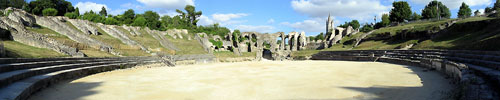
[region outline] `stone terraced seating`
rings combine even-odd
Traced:
[[[0,100],[24,100],[29,98],[29,96],[42,89],[63,80],[71,79],[106,71],[109,71],[117,69],[129,68],[137,65],[142,64],[165,62],[165,60],[160,59],[156,57],[118,57],[116,58],[0,58]]]
[[[461,50],[457,51],[453,50],[354,50],[350,51],[323,51],[312,56],[312,60],[336,60],[359,61],[377,61],[389,63],[413,66],[418,66],[426,68],[426,69],[435,70],[454,80],[454,82],[465,87],[463,97],[467,100],[495,100],[500,99],[500,52],[496,51],[471,51]]]

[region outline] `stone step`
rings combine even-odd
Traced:
[[[13,83],[5,87],[0,89],[0,99],[3,100],[26,100],[31,95],[37,91],[41,90],[43,88],[47,87],[52,84],[54,84],[62,80],[75,78],[84,76],[101,72],[106,71],[108,71],[121,68],[126,65],[128,66],[136,64],[136,62],[130,62],[126,63],[118,63],[108,64],[89,66],[77,68],[62,70],[50,73],[43,74],[35,76],[22,80]]]
[[[98,59],[103,59],[101,58],[0,58],[0,64],[6,64],[17,63],[34,62],[50,61],[67,60],[81,60]],[[109,59],[118,59],[116,58],[106,58]]]
[[[107,61],[116,60],[114,59],[87,59],[85,60],[64,60],[50,61],[32,62],[17,63],[5,64],[0,65],[0,73],[12,71],[17,70],[32,68],[39,67],[49,66],[60,65],[66,64],[83,63],[89,62],[102,61]]]
[[[53,72],[61,70],[71,69],[74,68],[90,66],[106,64],[115,63],[119,63],[124,61],[97,61],[95,62],[82,63],[70,64],[60,65],[50,66],[35,68],[19,70],[3,73],[0,74],[0,87],[3,87],[7,85],[16,81],[24,79],[29,77],[47,73]]]
[[[489,84],[490,82],[491,87],[498,93],[500,93],[500,71],[498,70],[493,69],[479,66],[472,64],[465,64],[471,69],[475,71],[475,73],[482,77],[484,77]]]

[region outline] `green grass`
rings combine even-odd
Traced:
[[[214,52],[214,54],[217,58],[221,59],[232,58],[247,57],[251,57],[254,58],[256,57],[256,53],[254,52],[242,52],[242,55],[240,56],[236,55],[232,52],[228,51],[223,51],[219,52]]]
[[[33,28],[27,27],[27,29],[33,32],[37,33],[42,34],[50,38],[54,39],[59,42],[71,47],[76,48],[81,51],[85,54],[90,57],[112,57],[110,53],[104,52],[92,47],[88,45],[79,43],[70,39],[66,36],[58,33],[48,28],[44,27],[37,28]]]
[[[173,52],[173,50],[169,50],[165,48],[161,45],[159,41],[158,41],[149,34],[145,33],[145,31],[140,31],[142,34],[136,36],[132,35],[129,31],[126,30],[121,27],[117,27],[119,31],[125,32],[126,35],[131,39],[143,45],[151,51],[153,52],[165,54],[172,54]]]
[[[115,52],[120,52],[121,55],[126,56],[150,56],[150,54],[146,53],[147,52],[141,50],[140,47],[136,46],[130,46],[125,44],[120,40],[111,36],[107,33],[105,32],[99,27],[93,26],[96,28],[97,28],[99,33],[101,33],[101,35],[90,35],[90,37],[107,44],[113,47]]]
[[[293,57],[300,56],[309,56],[321,51],[355,50],[388,50],[397,49],[405,46],[411,44],[416,44],[411,49],[425,50],[436,49],[476,50],[500,50],[500,46],[496,46],[500,41],[500,29],[497,28],[500,27],[500,19],[497,19],[485,17],[471,17],[459,21],[454,25],[448,29],[447,34],[437,37],[430,39],[426,39],[416,38],[403,40],[393,39],[374,41],[365,41],[359,44],[359,46],[354,48],[350,49],[355,41],[356,37],[357,37],[365,33],[359,33],[355,35],[346,37],[342,39],[340,44],[337,44],[329,48],[321,50],[307,50],[291,52]],[[454,19],[446,19],[448,20],[436,21],[426,21],[409,24],[398,26],[382,28],[377,30],[371,35],[366,37],[372,37],[382,33],[389,32],[391,33],[391,36],[395,36],[399,32],[404,29],[414,28],[411,30],[418,31],[422,31],[431,30],[434,28],[438,27],[438,26]]]
[[[54,51],[49,49],[35,47],[27,45],[14,41],[2,41],[6,50],[7,57],[24,58],[40,58],[59,57],[70,57],[67,55],[65,55]]]
[[[196,54],[205,54],[208,53],[204,50],[202,46],[198,41],[194,39],[188,40],[187,37],[186,37],[182,39],[178,38],[179,39],[175,39],[168,35],[165,35],[165,37],[167,37],[171,43],[173,43],[176,47],[180,49],[180,50],[175,52],[176,55]]]

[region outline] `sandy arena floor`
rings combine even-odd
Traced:
[[[102,73],[60,83],[47,88],[31,97],[30,100],[71,100],[75,99],[88,100],[257,100],[294,99],[305,100],[316,99],[340,100],[348,99],[419,100],[436,100],[443,99],[443,94],[451,89],[449,82],[436,72],[430,71],[425,71],[421,68],[383,63],[371,62],[322,61],[291,61],[279,62],[265,61],[263,62],[249,62],[195,65],[188,65],[173,67],[157,67],[147,68],[143,67]]]

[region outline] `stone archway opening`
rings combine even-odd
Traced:
[[[274,60],[273,56],[272,58],[272,54],[271,50],[270,50],[266,48],[264,49],[263,50],[262,54],[264,59],[269,60]]]

